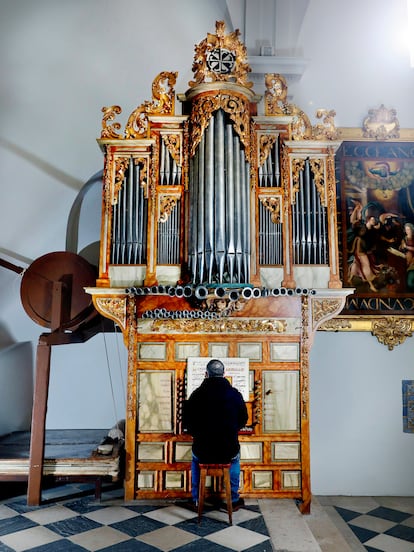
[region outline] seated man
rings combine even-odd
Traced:
[[[239,497],[240,461],[240,447],[238,439],[238,431],[245,426],[248,417],[246,405],[240,392],[231,385],[228,380],[224,378],[224,365],[220,360],[212,359],[207,365],[205,378],[202,383],[190,396],[185,406],[184,413],[184,426],[193,437],[192,453],[192,498],[194,507],[197,507],[200,471],[198,463],[231,463],[230,474],[233,511],[237,509],[245,503]]]

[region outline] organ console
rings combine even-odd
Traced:
[[[190,497],[191,438],[182,430],[181,417],[186,392],[188,358],[248,358],[249,368],[249,423],[240,436],[242,474],[240,484],[242,497],[296,498],[303,513],[309,512],[311,499],[309,455],[309,352],[317,326],[339,313],[350,290],[343,290],[339,275],[334,164],[335,153],[339,145],[331,111],[319,110],[317,116],[323,123],[312,126],[306,113],[287,101],[287,82],[280,74],[266,74],[263,104],[248,79],[250,68],[238,31],[227,33],[223,22],[217,22],[215,34],[210,34],[195,47],[193,78],[186,93],[175,95],[176,72],[163,72],[153,80],[151,101],[145,101],[130,114],[123,136],[115,119],[122,109],[118,106],[105,107],[99,144],[104,154],[100,264],[96,287],[87,288],[99,313],[115,321],[123,331],[128,356],[125,499]],[[176,98],[181,102],[181,114],[175,114]]]

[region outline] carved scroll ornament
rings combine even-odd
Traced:
[[[155,114],[174,115],[175,101],[175,90],[174,88],[178,74],[177,72],[161,72],[154,80],[152,86],[152,101],[146,101],[135,109],[130,115],[125,128],[125,138],[130,139],[147,138],[149,127],[148,114]],[[102,108],[103,113],[101,139],[122,139],[122,136],[117,132],[120,128],[120,124],[116,122],[112,124],[107,124],[115,119],[116,115],[121,113],[122,110],[118,105]]]
[[[411,320],[406,318],[390,316],[391,317],[386,317],[373,321],[372,326],[372,335],[376,337],[380,343],[387,345],[388,349],[391,350],[396,346],[404,342],[407,337],[411,337],[413,333],[412,328]]]

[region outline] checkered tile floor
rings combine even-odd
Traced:
[[[414,552],[414,515],[394,509],[380,506],[365,513],[362,513],[338,507],[335,508],[342,518],[346,521],[350,528],[367,550],[371,552],[385,551],[396,552]]]
[[[39,507],[28,507],[25,496],[10,499],[0,504],[0,552],[12,551],[51,552],[99,551],[112,552],[166,552],[170,551],[179,552],[228,552],[233,551],[258,552],[269,552],[273,550],[265,524],[256,500],[246,501],[246,506],[233,514],[233,526],[229,526],[227,512],[206,508],[200,525],[197,521],[197,514],[175,503],[171,504],[124,503],[119,500],[108,500],[107,492],[102,502],[95,501],[93,495],[73,497],[57,501],[47,497],[47,491],[43,495],[44,503]]]
[[[348,531],[348,541],[350,541],[350,535],[355,536],[357,541],[362,545],[362,549],[371,552],[414,552],[414,497],[318,497],[320,503],[326,508],[330,505],[342,520],[346,522]]]
[[[313,498],[311,516],[301,516],[292,501],[267,501],[263,515],[258,504],[263,508],[262,501],[246,500],[246,506],[233,514],[233,526],[229,526],[227,513],[207,506],[201,524],[197,523],[197,515],[177,503],[163,503],[159,501],[123,503],[123,489],[105,489],[102,502],[95,501],[92,487],[87,485],[67,485],[43,491],[41,507],[28,507],[25,494],[0,501],[0,552],[73,552],[78,551],[137,552],[286,552],[290,551],[301,552],[414,552],[414,497],[370,497],[318,496]]]

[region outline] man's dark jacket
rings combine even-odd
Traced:
[[[210,463],[227,463],[238,454],[240,448],[238,440],[238,431],[245,426],[248,416],[246,406],[240,392],[236,389],[223,377],[209,377],[204,380],[200,386],[191,395],[184,407],[184,426],[193,437],[193,452],[201,462]]]

